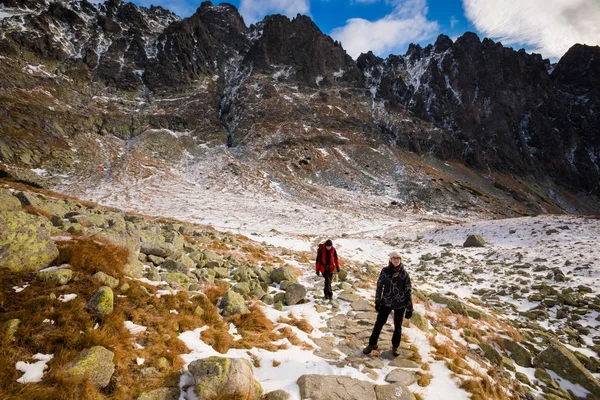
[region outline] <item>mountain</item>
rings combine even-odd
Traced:
[[[468,32],[454,42],[442,34],[433,46],[411,46],[406,55],[381,59],[368,52],[353,61],[338,43],[322,33],[308,17],[271,16],[248,28],[233,5],[204,2],[190,18],[182,19],[159,7],[144,8],[118,0],[97,4],[84,1],[43,1],[9,0],[2,3],[0,47],[3,117],[0,142],[2,167],[13,176],[49,187],[70,187],[74,194],[120,179],[109,174],[134,174],[125,180],[138,182],[140,174],[156,174],[124,167],[129,161],[139,166],[140,156],[159,169],[175,168],[187,182],[197,180],[200,171],[216,180],[231,172],[227,165],[240,163],[236,175],[263,187],[277,186],[296,198],[332,205],[323,193],[339,190],[356,196],[366,192],[387,199],[404,209],[427,207],[455,215],[467,212],[509,216],[547,212],[599,212],[598,124],[597,61],[598,47],[575,45],[553,68],[538,55],[516,51]],[[202,158],[208,153],[222,162],[209,166]]]

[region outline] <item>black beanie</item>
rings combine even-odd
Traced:
[[[325,246],[332,246],[332,241],[328,239],[328,240],[325,241]]]

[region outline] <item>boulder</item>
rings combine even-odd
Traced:
[[[286,294],[285,300],[287,305],[296,305],[305,298],[306,294],[306,288],[302,285],[298,283],[293,283],[287,286],[285,294]]]
[[[180,262],[170,258],[167,258],[160,266],[160,267],[167,270],[168,271],[173,272],[186,273],[190,270],[189,269],[186,265]]]
[[[385,377],[385,381],[391,383],[401,383],[406,386],[409,386],[414,383],[418,380],[417,375],[415,372],[398,369],[394,369]]]
[[[264,400],[288,400],[290,397],[289,393],[284,390],[280,389],[270,392],[264,396]]]
[[[360,380],[345,376],[337,375],[303,375],[298,378],[297,383],[299,387],[301,399],[322,400],[336,400],[340,399],[347,400],[377,400],[374,384],[369,382]]]
[[[341,281],[346,281],[348,276],[348,271],[345,269],[340,269],[338,276]]]
[[[12,193],[6,190],[0,190],[0,212],[5,211],[18,211],[22,209],[21,203]]]
[[[55,244],[51,239],[52,226],[46,218],[29,214],[19,211],[0,211],[0,265],[14,272],[31,271],[36,271],[48,267],[53,260],[58,256],[59,252]]]
[[[600,398],[600,383],[585,367],[576,357],[572,352],[558,342],[554,342],[534,358],[533,365],[537,368],[543,368],[553,371],[558,375],[574,384],[578,384],[591,393],[587,398],[589,399],[596,398]]]
[[[429,332],[429,321],[424,316],[419,313],[415,311],[414,311],[412,316],[410,320],[410,322],[420,330],[424,332]]]
[[[488,344],[484,343],[480,343],[479,345],[481,349],[482,349],[484,353],[486,358],[493,364],[497,365],[501,365],[502,363],[502,355],[495,348]]]
[[[298,282],[297,278],[293,271],[289,268],[285,267],[281,267],[275,269],[271,272],[270,277],[273,282],[280,283],[285,280],[296,283]]]
[[[116,289],[119,285],[119,280],[101,271],[98,272],[92,276],[92,279],[100,283],[101,285],[110,287],[112,289]]]
[[[89,300],[87,304],[88,310],[98,317],[102,318],[112,313],[114,306],[114,296],[113,292],[111,288],[107,286],[102,286],[94,296]]]
[[[189,364],[188,369],[194,378],[195,383],[194,388],[195,393],[201,400],[231,399],[258,400],[262,398],[262,387],[254,378],[253,369],[249,361],[245,359],[212,356],[207,358],[193,361]]]
[[[137,398],[137,400],[178,400],[180,395],[180,390],[176,387],[171,387],[169,388],[161,388],[140,394]]]
[[[115,366],[113,362],[114,353],[101,346],[95,346],[84,350],[77,355],[75,359],[66,365],[65,371],[68,375],[76,377],[88,378],[94,386],[101,388],[107,387],[115,370]]]
[[[165,258],[170,256],[174,253],[172,247],[164,243],[159,243],[146,241],[142,241],[140,245],[140,251],[145,254]]]
[[[208,250],[204,250],[202,260],[207,268],[212,268],[219,267],[223,266],[224,262],[223,258],[220,255],[213,251]]]
[[[17,319],[10,319],[3,325],[3,329],[5,332],[7,337],[11,339],[14,339],[14,337],[21,323],[21,320]]]
[[[527,368],[531,367],[532,363],[532,357],[530,352],[518,343],[513,341],[509,339],[504,339],[504,343],[506,348],[510,353],[510,358],[519,366]]]
[[[463,244],[463,247],[484,247],[485,243],[485,241],[481,235],[469,235],[466,240]]]
[[[232,290],[228,290],[219,302],[219,306],[222,310],[222,316],[230,316],[236,314],[246,314],[250,312],[248,308],[242,295]]]
[[[58,285],[64,285],[68,283],[72,278],[73,274],[72,270],[68,268],[67,269],[68,265],[64,266],[58,267],[50,267],[39,271],[36,275],[36,279],[37,279],[47,284]]]
[[[416,400],[416,398],[410,391],[407,386],[400,382],[388,385],[383,385],[375,386],[375,392],[377,400],[388,400],[392,399],[397,400]]]

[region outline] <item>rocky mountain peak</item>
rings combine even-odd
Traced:
[[[272,15],[265,18],[262,24],[258,25],[255,29],[261,29],[262,33],[249,50],[246,60],[259,72],[268,74],[284,69],[289,69],[287,74],[293,76],[295,80],[311,86],[327,85],[337,81],[358,84],[362,83],[362,76],[354,61],[344,50],[341,45],[328,36],[323,34],[313,21],[308,16],[298,15],[291,20],[285,16],[279,15]]]

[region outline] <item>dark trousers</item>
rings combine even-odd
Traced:
[[[331,285],[332,278],[332,274],[330,271],[329,267],[326,267],[326,269],[323,273],[324,281],[325,281],[324,286],[324,297],[327,298],[332,298],[333,294],[332,288]]]
[[[369,345],[377,345],[378,339],[382,329],[386,322],[391,312],[394,311],[394,330],[392,338],[392,346],[396,347],[400,346],[402,325],[405,309],[393,309],[388,307],[382,306],[379,311],[376,322],[369,340]]]

